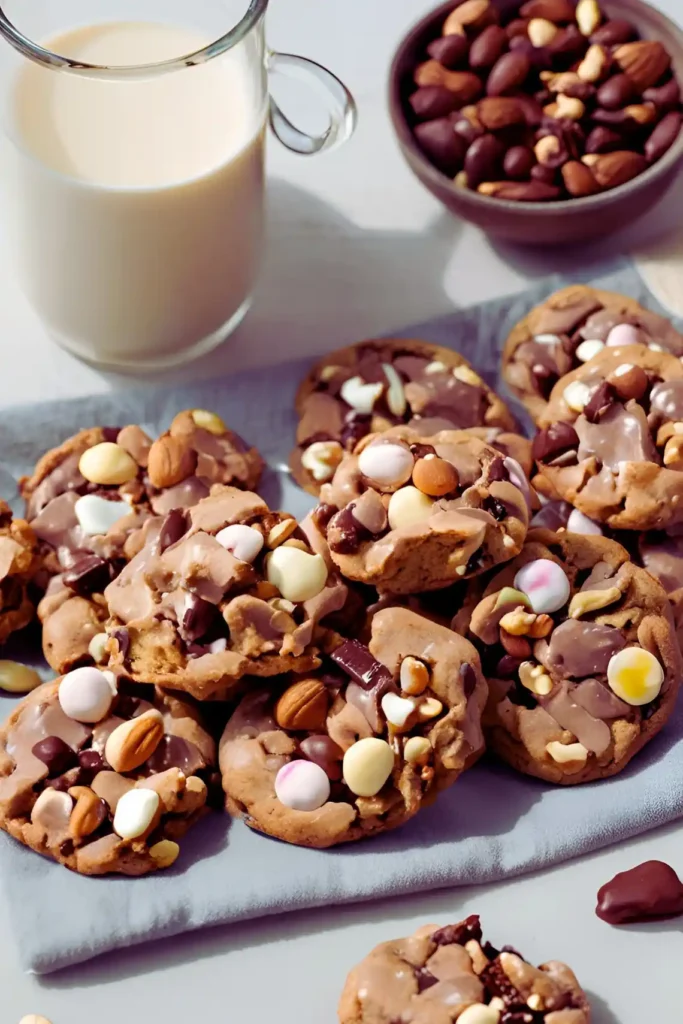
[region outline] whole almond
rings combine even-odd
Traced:
[[[82,838],[90,835],[100,826],[107,816],[108,812],[106,803],[94,793],[92,789],[86,786],[74,786],[69,789],[69,795],[75,800],[75,805],[71,813],[69,824],[70,834],[75,838]]]
[[[298,731],[313,731],[323,727],[326,719],[329,704],[328,691],[320,680],[313,678],[307,678],[294,683],[280,697],[275,706],[275,718],[278,725],[284,729]]]
[[[647,169],[648,163],[644,156],[633,151],[622,150],[600,155],[592,168],[592,172],[601,188],[607,189],[616,187],[630,180],[643,172]]]
[[[574,20],[575,13],[574,8],[568,0],[527,0],[520,9],[519,13],[522,18],[543,18],[555,23],[568,23]]]
[[[528,57],[520,51],[512,51],[502,55],[495,63],[488,77],[486,89],[488,97],[498,97],[515,91],[521,87],[530,72],[530,62]]]
[[[466,0],[450,13],[443,25],[442,33],[445,37],[450,34],[462,34],[464,27],[479,28],[494,20],[495,16],[490,0]]]
[[[477,105],[477,115],[483,126],[489,131],[497,131],[513,125],[525,123],[525,113],[522,104],[518,102],[516,98],[497,96],[482,99]]]
[[[529,201],[537,202],[542,201],[552,201],[560,198],[560,190],[557,186],[549,185],[537,180],[526,182],[504,181],[482,183],[477,190],[480,194],[518,202]]]
[[[640,93],[654,85],[661,79],[671,62],[671,56],[662,44],[657,41],[638,41],[620,45],[614,52],[613,56],[622,71],[630,77]]]
[[[156,488],[164,488],[174,486],[193,474],[196,464],[196,454],[181,438],[167,434],[157,439],[150,448],[148,459],[148,475],[151,482]]]
[[[116,772],[123,773],[131,771],[138,767],[153,754],[164,735],[164,724],[162,715],[155,709],[151,709],[138,717],[119,725],[108,737],[105,747],[105,759]]]
[[[573,197],[579,198],[591,195],[600,191],[600,187],[591,169],[579,161],[569,161],[562,166],[561,171],[566,189]]]
[[[419,87],[440,86],[449,90],[460,105],[468,104],[479,97],[482,91],[482,84],[478,76],[471,72],[465,71],[449,71],[436,60],[430,60],[423,63],[416,68],[414,75],[414,81]]]

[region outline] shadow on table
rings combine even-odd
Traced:
[[[590,991],[586,991],[590,1004],[592,1013],[591,1018],[592,1024],[624,1024],[618,1019],[605,1000]]]

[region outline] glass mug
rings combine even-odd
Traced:
[[[0,34],[12,45],[1,54],[4,98],[2,182],[6,193],[4,228],[22,289],[56,341],[77,356],[103,367],[140,370],[175,366],[214,348],[240,323],[251,303],[262,251],[264,208],[264,147],[267,122],[283,144],[298,153],[313,154],[345,141],[355,128],[356,111],[352,95],[332,73],[305,58],[272,52],[265,44],[264,21],[268,0],[229,0],[197,0],[191,5],[176,0],[177,20],[168,20],[172,0],[104,0],[94,20],[90,0],[0,0]],[[299,132],[268,93],[268,72],[307,78],[326,98],[328,128],[318,136]]]

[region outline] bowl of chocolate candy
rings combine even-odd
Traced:
[[[451,211],[499,237],[526,244],[565,244],[605,235],[645,214],[673,183],[683,158],[681,83],[683,79],[683,32],[669,19],[640,0],[449,0],[413,27],[399,47],[391,67],[389,91],[391,118],[404,156],[416,176]]]

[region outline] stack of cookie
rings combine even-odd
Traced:
[[[321,848],[387,831],[413,817],[475,762],[487,745],[516,769],[558,783],[590,781],[615,773],[662,727],[673,707],[680,677],[680,658],[668,595],[649,572],[676,543],[645,534],[623,546],[613,536],[620,527],[661,528],[676,522],[678,470],[667,453],[677,444],[676,383],[683,375],[672,328],[629,303],[577,288],[534,311],[507,343],[504,372],[543,428],[533,442],[518,433],[511,411],[467,362],[454,351],[418,341],[370,341],[327,356],[301,384],[292,473],[319,503],[303,521],[269,508],[256,492],[263,459],[211,411],[186,410],[154,442],[137,426],[88,428],[45,455],[23,484],[27,521],[0,521],[0,636],[29,622],[36,593],[45,657],[58,676],[20,703],[0,733],[0,825],[26,844],[85,874],[142,873],[173,864],[183,832],[213,804],[286,842]],[[627,349],[612,339],[632,331]]]

